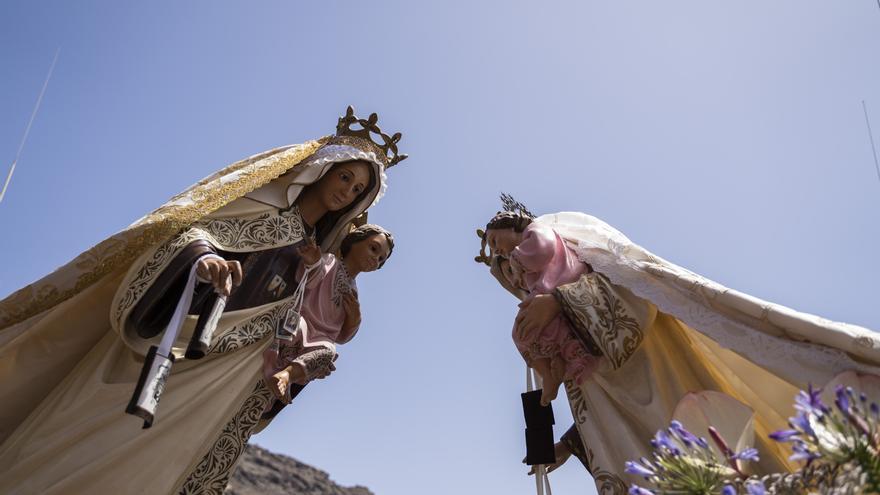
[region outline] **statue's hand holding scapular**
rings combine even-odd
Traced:
[[[322,253],[321,253],[320,249],[312,239],[308,239],[303,245],[297,247],[297,252],[306,264],[308,266],[315,265],[321,258]]]
[[[207,281],[212,284],[219,293],[225,296],[229,295],[232,289],[240,284],[242,279],[242,271],[241,264],[236,260],[229,261],[214,257],[200,259],[197,264],[196,273],[201,279]]]

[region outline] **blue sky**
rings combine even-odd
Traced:
[[[8,0],[1,5],[0,154],[4,177],[56,49],[62,47],[58,64],[6,198],[0,205],[0,296],[37,279],[214,170],[259,151],[328,134],[348,103],[364,114],[378,111],[383,130],[404,132],[401,148],[412,157],[389,173],[389,193],[369,218],[391,229],[398,240],[394,255],[382,271],[359,278],[365,324],[355,340],[343,348],[336,375],[311,387],[255,442],[327,470],[338,483],[366,485],[378,494],[531,493],[534,486],[519,461],[524,452],[519,398],[525,371],[509,335],[516,304],[472,259],[479,247],[474,232],[499,208],[498,193],[508,191],[538,213],[574,209],[599,216],[659,255],[740,291],[826,317],[880,329],[877,299],[880,188],[860,102],[866,100],[880,145],[880,10],[874,0],[835,2],[797,0],[724,2],[689,1],[283,2],[77,2]],[[573,461],[551,476],[557,493],[595,493],[583,469]],[[559,434],[570,420],[564,398],[555,402]]]

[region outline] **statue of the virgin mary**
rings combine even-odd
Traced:
[[[624,472],[625,462],[650,456],[652,436],[675,419],[699,435],[708,437],[707,426],[714,426],[736,450],[753,446],[760,451],[759,474],[793,470],[788,448],[767,438],[771,432],[787,428],[787,418],[794,415],[792,402],[800,389],[823,387],[829,396],[837,384],[851,385],[880,400],[880,338],[871,330],[806,314],[732,290],[652,254],[603,221],[583,213],[565,212],[534,217],[522,207],[514,231],[524,232],[530,224],[555,232],[565,247],[558,247],[574,260],[588,264],[589,270],[574,282],[558,286],[553,292],[533,299],[525,310],[532,325],[541,328],[552,318],[563,315],[573,335],[600,364],[581,384],[564,383],[575,424],[559,444],[578,457],[591,473],[601,494],[626,494],[628,485],[644,480]],[[509,291],[522,300],[527,294],[510,284],[500,270],[498,257],[489,258],[484,251],[476,260],[490,264],[493,276]],[[522,206],[507,198],[508,210]]]
[[[261,355],[296,298],[293,277],[301,261],[294,245],[306,238],[315,239],[324,252],[334,252],[353,223],[363,219],[363,213],[384,195],[387,169],[406,157],[397,153],[399,133],[389,137],[376,127],[377,115],[358,120],[350,106],[333,136],[268,151],[233,164],[195,184],[131,226],[90,249],[51,274],[0,302],[0,493],[222,493],[233,465],[274,398],[261,379]],[[183,293],[194,262],[207,256],[240,264],[240,284],[230,293],[205,356],[200,360],[182,359],[199,312],[198,290],[171,345],[174,363],[161,394],[155,425],[142,431],[139,419],[124,413],[138,383],[147,351],[159,341]],[[331,356],[306,365],[308,373],[317,378],[330,372]]]

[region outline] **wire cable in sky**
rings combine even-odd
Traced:
[[[864,113],[870,141],[872,149],[874,161],[878,176],[878,180],[880,180],[880,162],[878,162],[878,158],[876,149],[871,128],[867,109],[866,104],[864,100],[862,100],[862,104]]]
[[[2,189],[0,192],[0,202],[2,202],[21,154],[30,130],[40,106],[42,100],[60,53],[60,46],[56,52],[55,56],[41,90],[29,121],[27,125],[19,147],[8,173]]]

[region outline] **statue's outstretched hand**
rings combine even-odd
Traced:
[[[196,269],[196,273],[201,279],[210,282],[221,295],[228,296],[231,292],[232,288],[237,286],[241,283],[242,277],[242,271],[241,264],[236,260],[229,261],[218,258],[210,257],[212,258],[203,258],[198,261]]]

